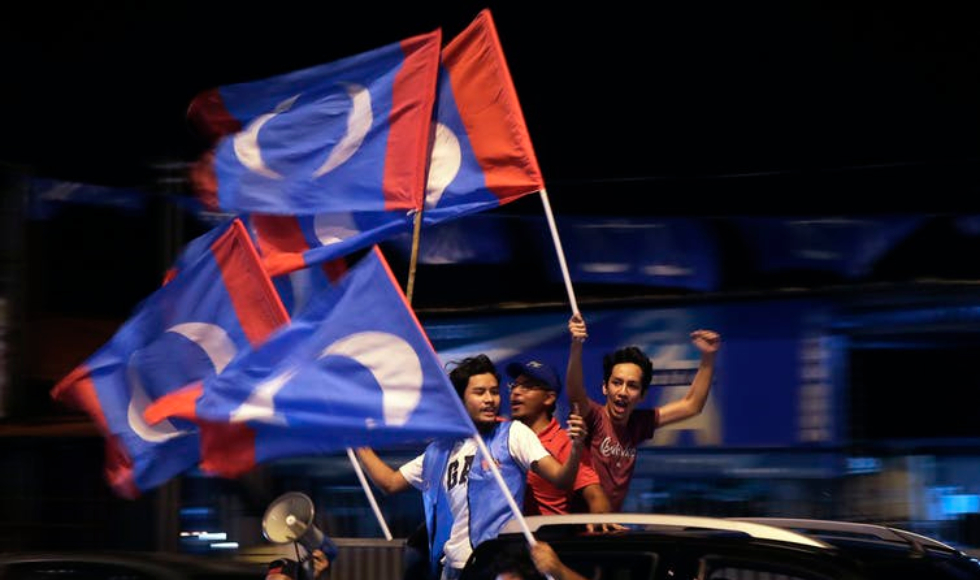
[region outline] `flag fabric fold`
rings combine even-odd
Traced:
[[[207,163],[194,169],[194,182],[201,185],[213,181],[206,171],[212,167],[219,209],[239,213],[264,213],[280,215],[309,215],[334,211],[363,211],[416,210],[421,207],[428,153],[428,139],[436,88],[441,31],[437,30],[336,61],[266,79],[229,85],[203,92],[193,100],[187,114],[198,130],[211,136],[222,135]]]
[[[405,298],[377,246],[360,260],[340,281],[314,297],[299,316],[259,347],[236,357],[221,374],[205,379],[194,409],[172,405],[164,398],[148,408],[145,417],[150,423],[182,413],[194,420],[248,425],[256,432],[254,461],[241,456],[233,461],[204,449],[202,468],[230,477],[244,472],[255,464],[290,456],[333,453],[357,446],[388,446],[423,441],[437,437],[466,437],[476,431],[417,318]]]
[[[239,351],[263,341],[275,328],[289,320],[240,220],[235,219],[215,228],[188,245],[166,283],[143,301],[109,341],[52,389],[52,398],[89,414],[107,440],[106,475],[116,494],[132,498],[197,465],[203,428],[181,419],[149,425],[142,416],[148,405],[163,394],[178,391],[188,384],[220,372]],[[242,427],[231,431],[219,425],[224,435],[221,439],[229,450],[251,443],[251,433]]]
[[[261,255],[264,267],[270,276],[276,277],[319,264],[335,260],[401,234],[410,233],[413,227],[412,213],[397,211],[379,212],[336,212],[319,214],[311,216],[286,216],[263,214],[254,214],[247,216],[250,232]]]

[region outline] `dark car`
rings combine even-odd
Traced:
[[[33,552],[29,553],[0,553],[0,580],[261,580],[265,574],[265,566],[233,560],[191,555],[151,552]]]
[[[931,538],[884,526],[832,521],[774,518],[720,518],[643,514],[580,514],[559,516],[531,516],[524,519],[535,539],[550,543],[564,563],[588,579],[617,580],[980,580],[980,563],[962,551]],[[498,572],[516,563],[529,562],[527,539],[519,522],[511,521],[497,538],[483,543],[475,549],[464,571],[463,580],[493,580]],[[614,532],[590,533],[585,525],[590,523],[617,523],[628,529]]]

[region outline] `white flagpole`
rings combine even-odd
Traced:
[[[392,535],[381,512],[374,496],[371,490],[367,480],[352,448],[348,447],[347,452],[348,456],[368,499],[370,504],[387,540],[392,540]]]
[[[362,487],[387,540],[392,540],[392,536],[377,503],[374,495],[352,448],[348,447],[347,454],[357,475]],[[411,305],[418,251],[419,247],[420,232],[422,221],[422,211],[417,211],[414,217],[413,239],[409,272],[408,277],[406,295],[407,303]]]
[[[539,193],[544,209],[555,247],[573,314],[579,312],[563,250],[558,235],[557,228],[546,190],[542,189]]]

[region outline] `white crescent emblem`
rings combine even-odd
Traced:
[[[405,424],[421,399],[422,373],[421,363],[414,349],[402,338],[389,333],[372,331],[353,334],[335,342],[322,351],[320,358],[329,355],[347,356],[357,361],[371,371],[383,392],[383,405],[385,424],[395,426],[400,426]]]
[[[132,365],[133,358],[138,353],[134,352],[131,356],[126,371],[131,389],[130,402],[127,411],[128,423],[133,432],[143,440],[154,443],[160,443],[186,433],[177,429],[168,419],[150,426],[143,417],[143,413],[151,401],[143,386],[137,370]],[[190,322],[176,325],[164,331],[179,334],[198,344],[208,356],[217,373],[220,373],[234,356],[237,350],[227,333],[220,327],[210,323]]]
[[[433,144],[426,188],[425,209],[436,208],[446,188],[456,177],[461,166],[462,155],[459,139],[451,129],[442,123],[437,123]]]
[[[423,378],[421,364],[415,351],[404,339],[389,333],[371,331],[352,334],[333,343],[324,349],[318,358],[332,355],[352,358],[369,370],[382,389],[384,421],[388,426],[403,426],[420,401]],[[231,414],[232,420],[238,422],[256,419],[283,424],[284,420],[276,415],[273,399],[278,392],[295,374],[294,368],[264,382],[251,393],[248,399]]]
[[[369,92],[364,86],[353,83],[342,83],[352,101],[352,106],[347,118],[347,130],[344,136],[335,146],[324,163],[312,173],[312,178],[317,178],[331,171],[345,162],[359,149],[373,123],[373,114],[371,97]]]
[[[343,241],[361,232],[353,221],[353,215],[349,212],[339,212],[335,213],[326,213],[314,215],[314,230],[318,240],[322,245],[326,246]]]
[[[251,171],[273,179],[282,179],[282,175],[268,168],[262,158],[261,149],[258,143],[258,134],[260,129],[269,121],[279,114],[290,109],[300,95],[296,95],[284,101],[277,106],[272,113],[267,113],[259,116],[252,120],[244,130],[236,134],[233,139],[233,145],[236,156],[241,163]]]
[[[245,402],[231,412],[230,417],[231,422],[244,422],[256,419],[271,423],[286,424],[284,418],[276,416],[273,399],[279,391],[296,373],[294,368],[266,380],[256,386]]]

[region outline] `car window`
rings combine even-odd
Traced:
[[[152,576],[122,565],[82,562],[23,562],[6,565],[2,580],[153,580]]]
[[[564,563],[586,578],[592,580],[652,580],[656,569],[657,555],[651,552],[585,552],[577,551],[572,553],[561,551],[559,555]]]
[[[785,573],[763,569],[739,567],[724,567],[711,571],[707,577],[707,580],[804,580],[804,577],[800,576],[795,573]]]
[[[756,561],[742,560],[734,561],[714,557],[703,560],[702,573],[699,577],[704,580],[833,580],[825,575],[800,568],[776,564],[762,560]]]

